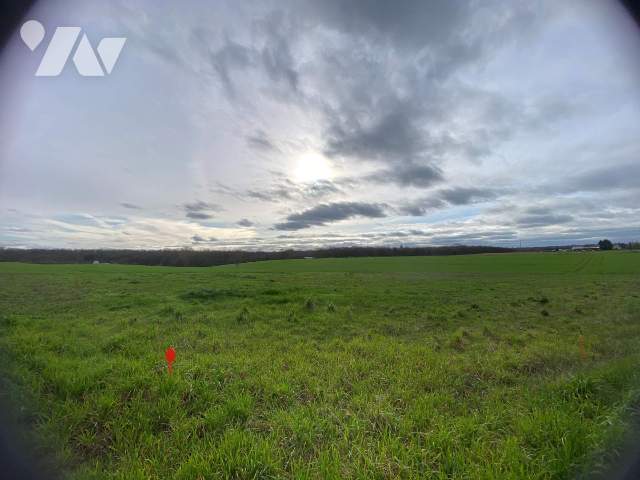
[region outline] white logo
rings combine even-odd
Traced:
[[[102,76],[110,74],[118,59],[126,40],[126,37],[104,37],[97,46],[97,57],[85,33],[83,33],[73,55],[72,59],[78,73],[83,76]],[[57,27],[35,74],[37,76],[59,76],[73,51],[81,31],[81,27]],[[29,49],[33,51],[40,45],[45,35],[45,30],[42,24],[35,20],[29,20],[23,24],[20,30],[20,36]]]

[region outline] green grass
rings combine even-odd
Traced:
[[[605,468],[628,431],[630,418],[640,399],[640,254],[627,252],[523,254],[465,256],[291,260],[205,268],[183,268],[106,265],[50,265],[0,264],[0,388],[33,451],[71,478],[319,478],[500,478],[567,478]],[[172,377],[167,375],[163,352],[171,344],[178,351]],[[583,335],[587,358],[581,357],[578,338]]]

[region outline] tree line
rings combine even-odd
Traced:
[[[99,262],[104,263],[133,264],[155,266],[210,266],[268,260],[313,258],[342,257],[456,255],[469,254],[496,253],[511,252],[515,249],[487,246],[444,246],[440,247],[353,247],[329,248],[310,250],[256,251],[232,250],[201,250],[179,249],[153,250],[114,250],[96,249],[92,250],[50,249],[24,249],[0,248],[0,261],[36,263],[75,264]]]

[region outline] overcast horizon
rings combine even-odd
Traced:
[[[298,1],[248,2],[110,2],[54,1],[38,3],[25,19],[39,20],[47,30],[42,44],[31,53],[16,31],[0,58],[0,247],[42,248],[142,248],[273,249],[348,246],[496,245],[529,246],[640,240],[640,32],[629,15],[614,1],[520,2],[430,1],[374,2],[338,0]],[[97,78],[81,77],[69,61],[59,78],[33,76],[56,26],[80,26],[94,48],[102,37],[128,37],[112,74]]]

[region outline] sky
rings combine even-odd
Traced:
[[[210,1],[123,1],[51,0],[36,4],[25,20],[37,20],[46,28],[43,42],[31,52],[17,30],[0,56],[0,247],[33,248],[173,248],[270,250],[340,246],[494,245],[498,246],[584,244],[607,238],[620,242],[640,239],[640,31],[621,6],[605,0],[529,1],[408,0],[395,2],[354,0]],[[80,26],[94,50],[103,37],[127,37],[112,73],[99,77],[82,77],[70,60],[58,77],[34,76],[56,26]]]

